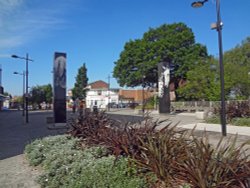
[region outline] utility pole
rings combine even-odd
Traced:
[[[108,78],[108,111],[110,111],[110,78],[111,78],[109,73]]]

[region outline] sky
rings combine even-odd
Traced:
[[[200,43],[206,46],[210,55],[218,56],[218,33],[214,30],[210,30],[210,24],[216,21],[216,0],[210,0],[201,8],[191,8],[192,0],[77,0],[0,0],[0,65],[2,69],[2,84],[5,91],[13,95],[22,95],[22,76],[13,74],[14,71],[22,73],[25,69],[25,60],[10,58],[14,54],[24,58],[28,52],[29,58],[35,61],[29,63],[29,88],[38,85],[52,84],[53,57],[55,52],[63,52],[67,53],[67,89],[72,88],[79,68],[85,63],[87,68],[87,75],[89,79],[89,83],[94,81],[101,80],[108,82],[108,76],[111,75],[114,67],[114,62],[118,60],[120,54],[124,48],[124,44],[130,40],[139,39],[151,28],[156,28],[164,24],[170,24],[180,22],[184,23],[193,31],[197,43]],[[230,50],[240,43],[250,35],[250,18],[249,14],[250,4],[250,0],[221,0],[221,16],[223,24],[222,36],[223,38],[223,51]],[[114,77],[110,79],[112,89],[119,87]]]

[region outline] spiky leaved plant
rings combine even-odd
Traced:
[[[250,173],[249,148],[245,148],[247,142],[239,146],[236,146],[237,136],[232,140],[228,141],[223,144],[223,138],[219,141],[216,147],[213,147],[209,142],[208,137],[204,136],[201,138],[194,138],[194,150],[191,151],[187,150],[188,157],[185,161],[179,162],[178,167],[178,178],[184,181],[189,183],[192,187],[197,188],[223,188],[227,187],[242,188],[248,188],[250,185],[249,183]]]

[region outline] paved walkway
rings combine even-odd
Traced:
[[[42,112],[30,112],[29,121],[28,125],[25,122],[21,111],[0,111],[0,182],[0,188],[34,188],[39,187],[34,180],[39,174],[41,171],[28,165],[24,157],[23,152],[25,145],[31,142],[35,139],[44,137],[50,135],[62,134],[63,130],[47,130],[46,117],[52,117],[52,111]],[[198,120],[193,114],[187,113],[180,114],[165,115],[153,114],[150,115],[155,119],[166,120],[166,124],[170,122],[174,124],[178,123],[178,126],[182,128],[192,129],[196,124],[196,135],[202,135],[205,128],[208,132],[209,136],[211,142],[216,144],[221,137],[221,130],[220,125],[215,125],[202,123],[202,120]],[[124,121],[138,121],[143,119],[142,115],[135,114],[133,110],[125,109],[120,110],[113,110],[107,113],[113,118]],[[227,138],[237,133],[239,134],[237,143],[239,144],[246,141],[250,141],[250,128],[244,127],[228,126],[227,129],[229,134],[228,134]],[[250,145],[246,146],[250,148]]]
[[[219,124],[210,124],[204,123],[204,120],[198,119],[196,117],[195,113],[186,113],[166,114],[160,114],[153,112],[146,112],[146,116],[148,113],[148,115],[156,120],[158,119],[161,120],[167,120],[166,122],[168,123],[177,124],[177,127],[188,129],[192,129],[195,127],[196,130],[205,131],[203,130],[210,132],[221,133],[221,125]],[[243,127],[231,125],[226,126],[227,130],[227,134],[232,135],[239,134],[237,135],[248,136],[250,137],[250,127]],[[112,114],[119,114],[131,116],[131,115],[136,116],[143,116],[140,114],[138,114],[138,112],[133,110],[127,109],[123,109],[121,110],[117,109],[113,109],[107,113]]]
[[[205,133],[208,138],[210,143],[216,146],[219,141],[223,137],[223,142],[222,143],[222,144],[230,142],[232,142],[236,135],[237,135],[237,140],[236,145],[240,145],[243,143],[248,142],[249,144],[248,144],[243,148],[248,149],[248,153],[250,154],[250,131],[250,127],[242,127],[230,125],[227,125],[227,134],[226,138],[222,136],[221,129],[221,125],[219,124],[210,124],[204,123],[204,120],[198,119],[196,117],[195,113],[187,113],[165,114],[159,114],[154,112],[148,113],[150,112],[146,112],[146,116],[147,114],[155,120],[165,120],[165,124],[164,122],[159,128],[161,128],[170,123],[173,125],[177,125],[177,127],[185,129],[191,130],[195,128],[195,133],[194,131],[195,136],[202,137]],[[108,114],[117,115],[129,116],[138,117],[144,117],[136,111],[129,109],[111,109],[108,113]]]

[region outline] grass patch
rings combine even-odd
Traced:
[[[250,118],[248,117],[244,118],[234,118],[230,121],[227,123],[237,126],[245,126],[250,127]],[[216,124],[220,124],[221,122],[220,123],[220,118],[218,116],[215,116],[208,118],[204,121],[207,123]]]
[[[207,118],[205,120],[206,123],[213,124],[220,124],[220,118],[218,116],[215,116]]]
[[[250,118],[233,118],[232,121],[233,126],[234,125],[241,126],[245,126],[250,127]]]

